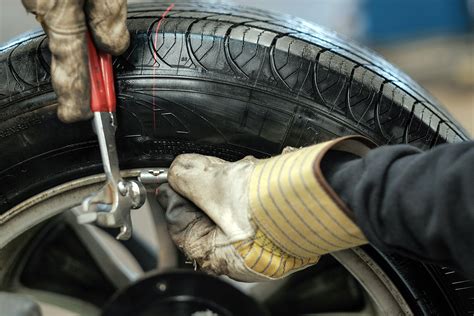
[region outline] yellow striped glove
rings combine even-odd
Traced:
[[[238,280],[251,282],[278,279],[316,263],[321,255],[367,243],[361,231],[352,219],[352,214],[329,186],[320,169],[320,161],[328,150],[339,150],[362,156],[370,149],[364,138],[354,136],[335,140],[300,149],[264,160],[248,157],[236,162],[227,162],[218,158],[193,154],[179,155],[171,165],[168,178],[169,183],[159,187],[157,199],[165,209],[170,233],[177,246],[191,259],[195,260],[203,270],[217,275],[224,274]]]

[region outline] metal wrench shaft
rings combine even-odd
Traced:
[[[88,35],[89,68],[91,79],[91,109],[94,114],[93,124],[98,140],[106,179],[106,183],[100,191],[84,200],[79,210],[75,209],[79,222],[84,224],[93,222],[106,227],[120,227],[120,232],[116,239],[127,239],[131,237],[132,227],[130,211],[142,206],[146,199],[146,190],[140,182],[122,179],[120,175],[119,163],[115,139],[115,134],[117,127],[117,123],[115,115],[116,104],[111,55],[97,51],[89,34]]]
[[[112,180],[117,183],[121,180],[115,140],[116,124],[115,119],[116,119],[114,114],[110,112],[95,112],[93,122],[95,131],[98,139],[104,170],[108,180]]]

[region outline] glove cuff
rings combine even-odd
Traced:
[[[234,247],[242,259],[247,269],[252,271],[256,274],[262,276],[267,280],[271,280],[278,279],[317,263],[319,261],[319,257],[307,258],[298,258],[287,253],[280,248],[261,230],[257,229],[254,237],[250,240],[232,243]]]
[[[325,180],[320,169],[320,162],[327,151],[332,150],[346,151],[363,157],[373,146],[366,138],[351,136],[315,145],[265,160],[255,166],[250,178],[249,197],[251,216],[257,227],[266,237],[288,255],[304,259],[314,259],[324,254],[361,245],[367,242],[362,232],[354,222],[352,214]]]

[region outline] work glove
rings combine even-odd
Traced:
[[[218,275],[226,275],[240,281],[254,282],[281,278],[316,263],[321,255],[361,245],[367,242],[362,232],[354,222],[353,216],[326,181],[320,166],[321,160],[329,150],[344,151],[362,157],[369,151],[368,141],[360,137],[347,137],[296,150],[267,159],[260,160],[250,156],[236,162],[228,162],[218,158],[193,154],[180,155],[173,162],[168,173],[168,183],[158,187],[157,198],[161,206],[166,209],[166,217],[171,237],[188,258],[196,262],[202,270]]]
[[[52,55],[51,68],[51,81],[58,98],[58,118],[64,122],[73,122],[87,119],[92,117],[90,106],[90,84],[87,53],[86,32],[88,28],[98,49],[116,55],[123,53],[129,45],[129,34],[126,26],[127,0],[22,0],[23,4],[27,11],[36,15],[36,19],[40,22],[49,39],[49,47]]]

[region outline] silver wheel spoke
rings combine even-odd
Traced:
[[[16,293],[25,294],[33,298],[40,306],[43,315],[81,316],[85,315],[89,316],[100,315],[101,311],[98,307],[88,302],[72,297],[56,293],[23,287],[20,287],[15,290]]]
[[[136,263],[125,264],[126,256],[118,254],[117,247],[120,245],[113,245],[114,241],[107,241],[107,236],[96,227],[91,225],[78,224],[75,215],[71,212],[67,212],[66,219],[69,224],[95,261],[102,272],[103,272],[116,288],[122,288],[137,280],[143,272]]]
[[[147,198],[147,203],[153,218],[156,236],[158,243],[158,254],[159,262],[158,271],[161,271],[176,267],[177,267],[178,263],[178,255],[176,247],[169,234],[166,222],[165,215],[165,210],[161,207],[157,201],[154,193],[148,193]]]

